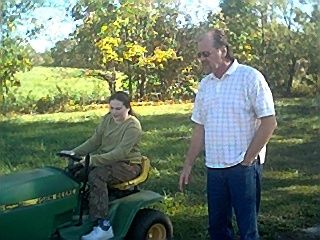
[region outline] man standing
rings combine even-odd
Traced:
[[[241,240],[255,240],[259,239],[257,224],[257,218],[260,201],[260,180],[261,174],[260,169],[265,157],[265,147],[277,125],[272,94],[264,77],[259,71],[249,66],[240,64],[234,58],[228,41],[223,31],[219,29],[214,29],[201,37],[198,43],[198,55],[207,76],[202,79],[196,98],[191,119],[195,124],[189,148],[180,177],[179,185],[181,192],[189,181],[192,167],[199,153],[205,148],[205,161],[207,169],[207,186],[209,221],[209,232],[211,240],[233,240],[232,215],[233,207],[240,234]]]

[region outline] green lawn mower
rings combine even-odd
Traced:
[[[66,157],[70,160],[68,166],[64,169],[52,167],[47,167],[0,176],[0,240],[20,240],[24,239],[41,240],[79,240],[81,236],[91,231],[94,224],[86,215],[88,190],[86,182],[87,177],[80,181],[74,177],[74,173],[80,159],[78,156],[59,153],[61,157]],[[110,187],[109,191],[110,205],[108,215],[113,227],[114,235],[114,240],[126,239],[131,240],[145,240],[149,239],[162,240],[173,238],[173,230],[171,221],[164,213],[153,208],[156,203],[162,201],[162,196],[152,191],[138,189],[138,185],[147,179],[150,163],[149,159],[144,157],[142,165],[142,173],[136,179]],[[86,156],[85,173],[88,173],[88,164],[90,156]]]

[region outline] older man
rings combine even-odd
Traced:
[[[207,171],[207,186],[209,221],[209,232],[211,239],[220,240],[233,239],[232,216],[232,209],[234,209],[241,240],[255,240],[259,239],[257,220],[260,202],[260,191],[261,165],[264,161],[265,155],[265,147],[277,125],[272,94],[263,75],[256,69],[239,63],[233,56],[231,48],[223,31],[219,29],[215,29],[203,35],[198,42],[198,55],[207,76],[202,79],[196,98],[191,119],[195,124],[189,148],[180,177],[179,185],[181,192],[189,181],[192,167],[199,153],[204,147],[206,155],[205,160]]]

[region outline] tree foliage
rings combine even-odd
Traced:
[[[42,4],[41,1],[34,2],[32,1],[27,1],[9,0],[9,1],[0,1],[0,33],[1,31],[0,40],[0,105],[3,111],[4,110],[6,97],[10,94],[10,88],[21,85],[15,75],[18,71],[24,71],[31,68],[31,62],[29,58],[30,49],[27,44],[26,39],[34,35],[41,27],[35,24],[35,19],[30,19],[27,13],[32,9]],[[17,26],[24,24],[29,21],[35,27],[26,32],[26,38],[20,38],[16,32]]]
[[[317,21],[319,21],[316,16],[320,9],[315,5],[312,15],[302,11],[300,7],[296,5],[296,1],[288,0],[281,0],[268,2],[264,1],[254,0],[237,1],[235,0],[225,0],[220,3],[221,8],[221,12],[210,15],[208,19],[208,26],[221,27],[227,31],[236,56],[241,61],[252,65],[262,71],[266,77],[274,92],[279,95],[291,95],[294,79],[299,82],[301,79],[305,79],[306,73],[301,74],[305,68],[314,73],[310,78],[317,79],[320,73],[316,68],[316,62],[318,61],[312,53],[319,44],[319,38],[320,36]],[[303,6],[303,1],[300,2]]]
[[[58,42],[52,52],[56,65],[65,66],[74,66],[73,61],[79,68],[84,66],[95,70],[90,73],[107,81],[110,90],[114,91],[118,88],[126,89],[137,99],[155,98],[164,99],[183,97],[189,98],[193,93],[192,87],[196,84],[196,78],[186,73],[191,73],[190,69],[195,69],[194,59],[195,39],[193,35],[195,31],[190,26],[190,20],[184,25],[177,19],[179,15],[178,6],[171,1],[123,1],[119,4],[115,4],[111,1],[94,1],[82,0],[73,8],[73,15],[75,19],[82,19],[83,23],[75,32],[72,38],[63,42]],[[117,76],[120,71],[127,77],[119,83]],[[186,47],[190,49],[185,51]]]
[[[294,0],[276,0],[268,2],[261,0],[228,0],[220,1],[220,12],[209,12],[206,21],[198,23],[193,20],[188,13],[180,12],[179,5],[172,1],[120,1],[118,5],[112,1],[90,0],[80,0],[73,10],[74,19],[82,19],[83,24],[78,27],[71,39],[58,42],[52,53],[56,64],[62,66],[86,67],[93,69],[92,73],[107,81],[109,89],[114,92],[117,88],[127,89],[137,99],[153,98],[157,99],[190,98],[194,93],[194,88],[200,75],[198,62],[195,56],[197,36],[202,33],[204,29],[215,27],[223,28],[227,33],[236,56],[240,62],[250,64],[263,72],[274,92],[280,95],[290,95],[295,81],[301,83],[317,84],[319,73],[317,61],[319,56],[312,49],[317,49],[319,42],[319,7],[315,4],[312,14],[303,11],[299,8],[305,4],[302,0],[299,7]],[[119,72],[126,76],[125,80],[118,81]]]
[[[138,2],[127,2],[123,4],[118,8],[114,10],[116,18],[112,21],[106,23],[102,26],[97,45],[102,54],[102,62],[107,69],[114,68],[121,70],[123,69],[128,78],[123,84],[129,90],[131,94],[136,90],[138,98],[143,98],[146,90],[150,93],[159,93],[163,96],[162,90],[172,86],[172,82],[174,73],[169,67],[182,60],[182,57],[178,56],[176,52],[176,39],[173,31],[177,29],[177,20],[176,22],[177,13],[163,4],[161,8],[155,9],[152,5],[147,2],[136,1]]]
[[[195,21],[188,12],[183,12],[177,2],[173,0],[160,1],[136,0],[113,1],[109,0],[80,0],[72,7],[72,16],[78,23],[76,30],[66,39],[59,41],[51,51],[52,66],[86,68],[85,74],[95,76],[105,81],[111,92],[121,89],[128,90],[135,100],[193,99],[197,83],[201,75],[200,66],[196,57],[197,38],[203,31],[213,27],[223,28],[229,37],[235,56],[240,62],[249,64],[259,69],[265,76],[275,94],[279,96],[297,94],[297,89],[305,89],[302,94],[316,94],[319,90],[319,55],[316,50],[320,47],[319,7],[314,0],[308,0],[309,11],[303,8],[307,1],[279,0],[268,1],[258,0],[220,0],[220,10],[209,12],[202,22]],[[28,51],[36,64],[50,64],[50,57],[47,52],[42,56],[34,54],[21,38],[14,35],[14,31],[29,10],[37,6],[38,2],[11,0],[0,4],[3,13],[0,20],[1,32],[0,60],[3,67],[0,69],[1,99],[9,94],[10,87],[20,85],[14,76],[17,71],[22,71],[31,67],[31,63],[28,59]],[[31,36],[37,31],[36,27],[27,33]]]

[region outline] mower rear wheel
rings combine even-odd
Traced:
[[[171,240],[173,237],[173,229],[172,224],[170,220],[166,215],[159,211],[152,209],[143,209],[138,212],[133,221],[127,236],[127,239],[134,240]]]

